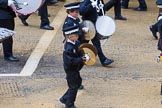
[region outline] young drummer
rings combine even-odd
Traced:
[[[83,57],[79,57],[78,50],[79,45],[80,47],[80,42],[78,41],[79,35],[78,37],[79,27],[78,25],[73,25],[75,26],[70,26],[63,29],[64,34],[65,34],[66,39],[64,47],[63,56],[64,69],[66,74],[67,83],[68,85],[68,89],[65,93],[60,99],[60,103],[61,101],[64,105],[65,103],[65,108],[76,108],[74,103],[75,101],[78,90],[79,86],[80,87],[82,79],[79,72],[82,67],[83,63],[83,61],[88,60],[89,60],[89,56],[87,55],[86,55]]]

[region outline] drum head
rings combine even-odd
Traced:
[[[25,15],[30,14],[37,11],[44,2],[46,0],[14,0],[18,3],[16,4],[15,2],[15,5],[14,5],[9,6],[13,9],[12,10],[18,13]]]
[[[81,25],[82,29],[83,27],[87,27],[89,29],[88,33],[86,33],[84,34],[84,38],[85,40],[89,40],[93,39],[96,33],[95,27],[93,23],[92,22],[88,20],[84,20]]]
[[[98,33],[102,36],[104,36],[108,37],[112,35],[115,31],[116,27],[115,22],[111,17],[107,16],[101,16],[97,19],[96,24],[96,29]]]

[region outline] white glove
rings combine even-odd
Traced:
[[[89,61],[90,60],[90,56],[87,54],[84,55],[84,56],[86,59],[86,61]]]
[[[158,8],[162,8],[162,5],[157,5]]]
[[[87,27],[83,27],[82,30],[83,32],[87,33],[89,30],[89,28]]]
[[[14,1],[12,0],[8,0],[8,6],[10,6],[14,4]]]
[[[93,8],[96,7],[97,7],[97,0],[91,3],[91,4]]]

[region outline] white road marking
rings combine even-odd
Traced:
[[[46,50],[50,44],[52,40],[56,34],[59,29],[60,31],[60,28],[67,15],[66,11],[64,7],[62,7],[52,22],[51,25],[52,26],[56,29],[54,30],[47,30],[42,36],[36,47],[28,59],[25,65],[20,73],[21,74],[16,74],[10,73],[12,74],[8,73],[10,74],[0,74],[0,76],[31,76],[33,74],[37,67],[39,63],[39,62],[43,55]]]

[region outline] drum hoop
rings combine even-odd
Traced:
[[[96,24],[95,24],[97,33],[105,38],[107,38],[111,36],[113,36],[111,35],[115,32],[116,26],[114,19],[108,16],[104,15],[105,16],[101,16],[97,19]],[[97,22],[102,18],[103,18],[106,17],[110,19],[113,25],[114,29],[112,32],[113,33],[108,34],[110,35],[104,36],[102,34],[102,32],[101,34],[97,27],[99,25],[96,25],[100,22]],[[100,25],[101,25],[102,24],[100,24]]]

